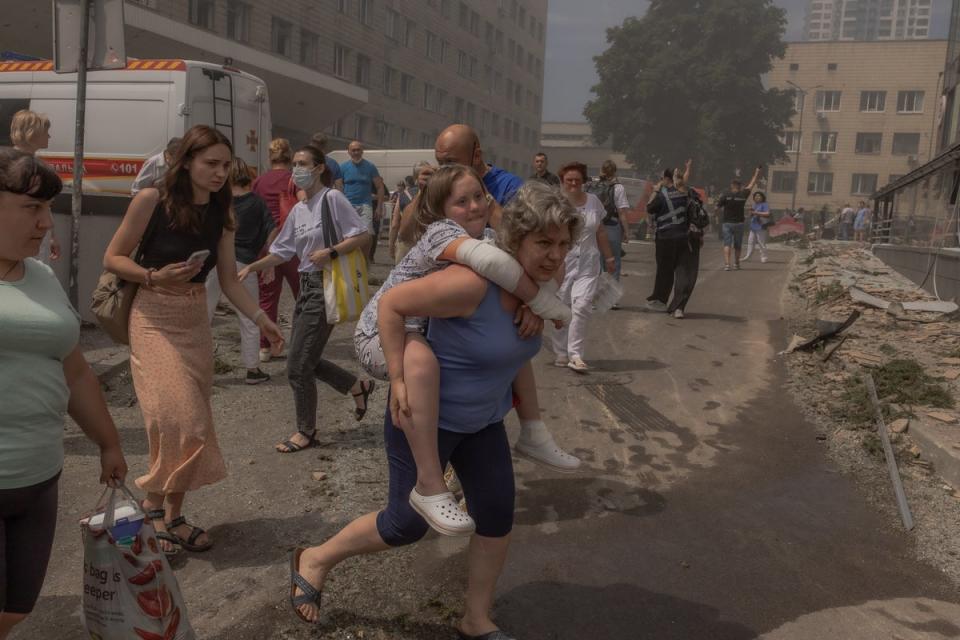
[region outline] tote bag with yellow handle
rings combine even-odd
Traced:
[[[324,297],[327,323],[332,324],[355,321],[359,318],[370,297],[368,285],[368,271],[366,258],[362,250],[356,249],[329,261],[323,270]],[[321,217],[326,248],[331,248],[342,241],[342,237],[333,220],[325,193],[321,205]]]

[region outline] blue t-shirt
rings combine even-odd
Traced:
[[[488,171],[483,177],[483,181],[486,188],[497,203],[503,206],[513,197],[523,184],[523,180],[519,177],[502,169],[488,164]]]
[[[751,219],[751,230],[756,231],[762,230],[764,223],[769,221],[771,217],[762,217],[754,214]],[[760,203],[754,203],[753,208],[753,212],[769,212],[769,204],[765,201]]]
[[[331,176],[331,180],[334,181],[342,178],[342,174],[340,166],[336,161],[328,156],[325,156],[325,162],[327,169]]]
[[[344,162],[340,166],[344,183],[344,192],[351,204],[355,206],[372,204],[373,179],[380,176],[375,165],[367,160],[362,159],[359,163],[355,163],[351,160]]]

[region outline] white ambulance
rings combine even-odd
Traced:
[[[125,69],[88,72],[85,130],[83,197],[79,254],[79,279],[80,311],[90,320],[87,302],[100,273],[103,253],[130,201],[130,186],[146,159],[163,151],[171,137],[180,137],[196,123],[216,127],[232,141],[235,153],[256,170],[269,169],[268,150],[272,126],[267,88],[261,79],[231,67],[205,61],[131,59]],[[54,202],[55,233],[65,254],[69,251],[70,186],[72,182],[76,113],[76,74],[56,74],[51,61],[0,61],[0,145],[10,145],[9,132],[12,115],[23,108],[47,115],[51,123],[49,148],[37,153],[56,169],[68,188]],[[70,257],[66,255],[51,265],[66,286]]]

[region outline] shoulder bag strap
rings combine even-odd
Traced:
[[[329,205],[328,198],[329,190],[322,196],[321,207],[321,222],[323,229],[323,235],[326,248],[332,248],[340,242],[339,234],[335,226]]]
[[[162,200],[157,205],[154,210],[137,248],[134,259],[137,264],[141,263],[147,247],[153,238],[157,231],[161,220],[166,217]]]

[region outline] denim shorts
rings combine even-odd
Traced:
[[[722,240],[723,246],[732,246],[738,250],[742,247],[744,223],[725,223],[722,224]]]

